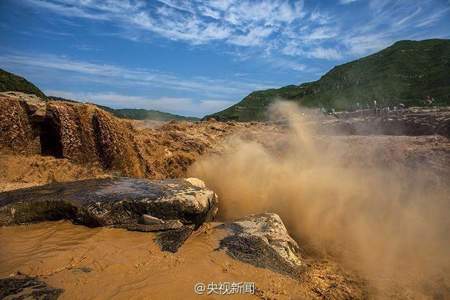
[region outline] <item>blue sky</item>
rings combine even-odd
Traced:
[[[220,110],[237,102],[252,91],[315,80],[334,66],[377,51],[400,39],[450,38],[450,0],[352,0],[321,1],[255,0],[147,0],[0,0],[0,67],[25,77],[49,94],[116,107],[156,109],[185,115],[200,116]]]

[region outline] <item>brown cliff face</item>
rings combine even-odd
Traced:
[[[0,150],[5,149],[10,149],[17,153],[26,154],[31,154],[39,151],[39,143],[36,139],[36,135],[31,120],[27,111],[27,105],[19,100],[2,96],[0,96]]]
[[[84,164],[93,164],[98,163],[106,170],[119,171],[123,175],[135,176],[140,177],[145,175],[143,164],[139,161],[137,151],[132,147],[136,144],[133,137],[133,129],[130,124],[115,118],[108,113],[92,105],[56,101],[49,103],[40,102],[36,99],[0,96],[0,128],[1,132],[0,143],[2,148],[16,153],[27,154],[40,154],[57,158],[66,158],[75,163]]]
[[[43,102],[38,97],[16,92],[0,93],[0,152],[27,155],[40,155],[66,159],[78,165],[97,165],[107,172],[125,176],[159,179],[183,176],[191,164],[202,154],[216,145],[218,140],[240,128],[248,127],[248,124],[239,124],[208,122],[197,123],[183,122],[170,122],[155,128],[149,128],[142,122],[118,119],[109,113],[93,105],[60,101]]]
[[[108,113],[98,108],[91,105],[79,104],[72,104],[64,102],[56,102],[48,104],[47,108],[46,121],[44,122],[46,131],[41,131],[41,145],[43,154],[48,154],[53,156],[66,158],[76,163],[85,164],[99,163],[106,170],[111,170],[120,171],[122,175],[135,176],[140,177],[144,176],[143,166],[137,157],[137,153],[133,147],[135,144],[133,129],[130,124],[117,119],[112,116]],[[42,142],[46,137],[50,139],[48,143],[42,143]]]

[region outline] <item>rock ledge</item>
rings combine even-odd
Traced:
[[[155,181],[143,179],[122,178],[112,179],[94,179],[63,183],[58,183],[0,193],[0,225],[24,224],[43,221],[67,219],[77,224],[82,224],[90,227],[107,226],[121,227],[146,231],[151,231],[152,226],[157,230],[164,230],[178,228],[182,225],[193,225],[198,228],[203,222],[212,220],[217,212],[218,202],[217,195],[209,189],[195,185],[184,179],[176,179]],[[151,218],[162,220],[160,224],[147,225],[143,220]]]

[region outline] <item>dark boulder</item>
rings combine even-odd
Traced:
[[[128,228],[132,230],[151,231],[153,225],[154,230],[163,230],[179,228],[183,225],[193,225],[197,227],[206,221],[211,221],[217,212],[218,202],[217,195],[212,191],[206,188],[199,179],[175,179],[154,181],[145,179],[117,178],[115,179],[95,179],[63,183],[57,183],[36,187],[0,193],[0,225],[7,225],[31,223],[43,221],[67,219],[77,224],[82,224],[90,227],[109,226]],[[145,224],[150,218],[161,220],[160,224]]]

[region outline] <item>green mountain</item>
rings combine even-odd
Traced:
[[[395,105],[401,103],[407,106],[425,106],[425,99],[434,98],[434,105],[450,105],[450,40],[433,39],[421,41],[400,41],[385,49],[372,55],[335,67],[323,76],[319,80],[298,85],[291,85],[280,88],[253,92],[247,96],[240,102],[222,111],[206,117],[212,117],[222,120],[233,120],[244,121],[265,119],[267,107],[277,99],[281,99],[294,101],[305,107],[323,107],[329,109],[344,110],[356,108],[358,102],[361,106],[372,105],[375,99],[380,106]]]
[[[125,119],[140,120],[147,120],[164,121],[177,120],[194,121],[198,121],[200,118],[191,117],[187,117],[159,111],[155,110],[135,109],[115,109],[105,106],[93,103],[89,103],[109,112],[117,117]],[[79,101],[53,96],[48,96],[49,101],[62,101],[74,103],[80,103]]]
[[[38,88],[33,84],[24,78],[8,72],[0,68],[0,92],[11,91],[16,91],[35,95],[44,99],[46,98],[45,94]]]

